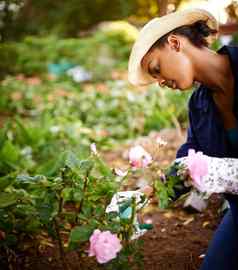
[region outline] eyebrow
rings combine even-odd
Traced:
[[[150,65],[152,61],[152,59],[148,64],[148,73],[151,75],[153,75],[153,68],[150,67]]]
[[[156,73],[154,69],[155,69],[155,65],[154,67],[151,67],[150,65],[153,60],[151,60],[148,64],[148,69],[147,70],[149,74],[150,74],[153,78]]]

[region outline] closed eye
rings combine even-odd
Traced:
[[[156,78],[156,75],[157,77],[160,73],[160,69],[158,64],[157,66],[151,68],[150,66],[148,70],[148,71],[151,76],[155,78]]]
[[[159,66],[156,66],[156,68],[155,66],[153,70],[155,74],[159,74],[160,73],[160,69]]]

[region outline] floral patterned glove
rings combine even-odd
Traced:
[[[201,192],[204,192],[208,194],[217,193],[223,193],[238,194],[238,159],[228,158],[221,158],[211,157],[204,155],[200,152],[195,153],[195,150],[189,150],[189,153],[187,157],[180,158],[175,160],[175,161],[180,163],[184,169],[182,172],[183,175],[190,175],[187,177],[185,177],[185,185],[192,185]]]

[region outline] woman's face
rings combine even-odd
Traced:
[[[188,42],[187,38],[181,36],[175,35],[171,35],[168,37],[168,41],[162,48],[155,48],[149,51],[144,57],[141,62],[142,68],[158,81],[160,86],[167,86],[171,88],[176,89],[185,90],[191,88],[194,82],[194,75],[193,66],[190,58],[188,53],[189,46],[192,46]]]

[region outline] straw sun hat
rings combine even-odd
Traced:
[[[141,61],[144,56],[155,42],[163,36],[176,28],[186,25],[192,24],[199,20],[205,20],[210,28],[218,30],[218,23],[213,15],[207,11],[202,9],[188,9],[186,10],[174,12],[159,18],[155,18],[151,20],[142,28],[136,41],[132,49],[129,60],[128,71],[128,79],[132,84],[137,85],[144,85],[149,84],[155,82],[155,79],[143,70],[141,66]],[[211,42],[217,36],[213,34],[207,42]]]

